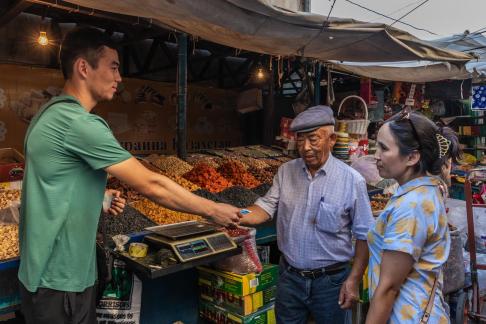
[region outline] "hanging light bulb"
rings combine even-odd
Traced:
[[[40,32],[39,36],[37,40],[38,44],[42,45],[43,46],[47,46],[49,44],[49,40],[45,31],[40,31]]]
[[[259,67],[257,70],[256,77],[261,80],[265,78],[265,74],[262,67]]]

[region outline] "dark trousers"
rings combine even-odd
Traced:
[[[88,288],[82,292],[68,292],[55,290],[44,288],[40,288],[34,293],[28,291],[20,282],[20,292],[22,301],[21,310],[27,324],[96,324],[96,290],[94,286]]]
[[[316,324],[344,324],[348,322],[349,311],[342,310],[338,303],[340,290],[343,283],[349,274],[350,270],[349,266],[344,270],[336,274],[328,275],[323,275],[315,279],[305,278],[298,274],[289,270],[285,262],[282,257],[279,267],[279,279],[277,289],[275,311],[278,324],[306,324],[311,314]]]

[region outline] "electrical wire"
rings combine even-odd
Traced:
[[[332,11],[337,0],[334,0],[331,7],[329,12],[327,16],[326,23],[328,22]]]
[[[357,3],[350,0],[343,0],[350,3],[363,9],[374,13],[378,15],[386,18],[391,20],[395,20],[395,18],[385,15],[372,9],[366,7],[362,5]],[[416,30],[424,31],[434,35],[438,35],[438,34],[426,29],[421,28],[417,27],[405,22],[399,21],[399,23],[410,27]]]
[[[394,14],[399,12],[409,7],[418,3],[423,0],[417,0],[419,1],[414,1],[398,9],[393,11],[393,12],[385,14],[388,16],[394,15]],[[379,20],[374,20],[370,22],[379,22]]]
[[[431,0],[425,0],[417,6],[415,7],[411,10],[397,19],[392,23],[388,26],[393,26],[396,22],[400,22],[399,21],[407,16],[425,4]]]

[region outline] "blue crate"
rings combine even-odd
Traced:
[[[19,282],[17,274],[20,261],[19,258],[15,258],[4,261],[0,261],[0,313],[10,312],[17,309],[20,304]]]

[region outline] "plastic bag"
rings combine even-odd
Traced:
[[[486,270],[477,270],[478,274],[478,278],[479,292],[480,296],[486,296]],[[464,261],[465,267],[465,272],[467,277],[470,277],[470,271],[471,273],[470,264],[470,256],[469,252],[464,251],[463,254]],[[476,260],[477,264],[486,264],[486,254],[481,253],[477,253],[476,256]]]
[[[238,255],[232,256],[220,261],[214,263],[214,266],[219,269],[240,274],[246,274],[254,272],[258,273],[262,271],[262,265],[258,256],[255,237],[256,235],[256,229],[243,227],[239,227],[235,230],[227,230],[228,233],[233,239],[242,249],[242,253]]]
[[[465,270],[463,254],[463,246],[459,230],[450,231],[451,242],[451,246],[449,256],[444,266],[443,270],[444,278],[443,293],[446,294],[456,291],[464,287],[465,277]]]
[[[0,195],[2,195],[3,202],[2,203],[3,208],[0,208],[0,224],[6,225],[19,224],[20,216],[19,208],[20,206],[20,195],[18,190],[7,190],[3,191],[0,191]],[[18,197],[18,199],[8,200],[12,197]]]

